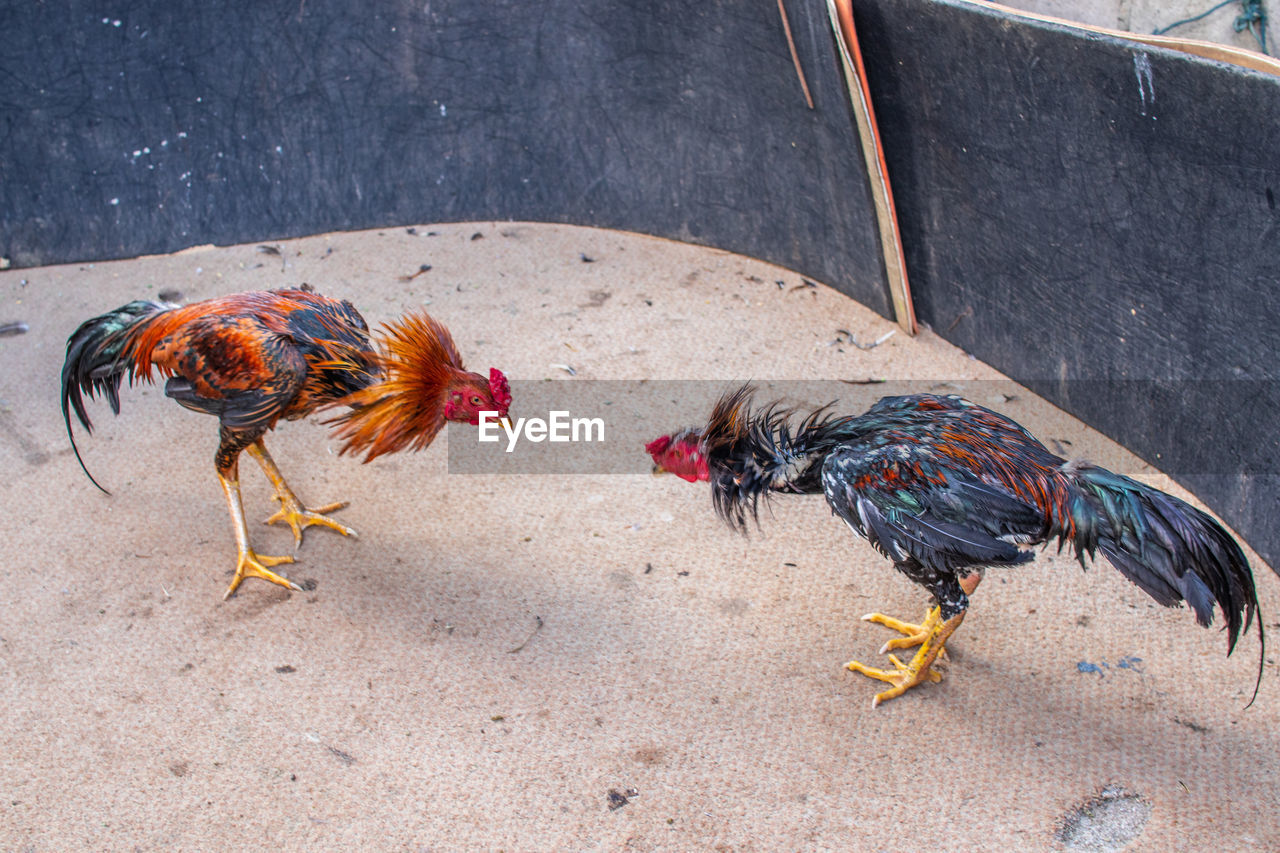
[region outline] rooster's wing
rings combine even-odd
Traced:
[[[236,431],[260,432],[271,428],[304,386],[307,374],[307,360],[289,337],[273,331],[256,317],[212,314],[190,321],[160,342],[154,351],[153,361],[169,378],[164,393],[189,409],[217,415],[223,427]]]
[[[969,567],[1026,562],[1032,556],[1014,543],[1031,541],[1043,534],[1044,522],[1041,512],[999,486],[988,483],[962,468],[939,464],[933,453],[918,445],[898,443],[872,447],[861,443],[847,444],[831,453],[822,464],[823,491],[834,513],[896,564],[912,559],[933,570],[950,574]]]

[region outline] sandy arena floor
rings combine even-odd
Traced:
[[[572,227],[481,223],[328,235],[279,243],[280,255],[245,245],[127,261],[0,272],[0,322],[25,321],[28,333],[0,339],[0,452],[5,538],[0,566],[0,848],[13,851],[205,849],[570,850],[1114,850],[1263,850],[1280,850],[1280,675],[1272,652],[1257,703],[1245,711],[1258,657],[1252,635],[1228,661],[1222,633],[1198,629],[1186,611],[1164,611],[1104,564],[1084,575],[1069,558],[1043,554],[1032,566],[989,575],[953,645],[947,680],[872,710],[873,683],[840,668],[851,657],[873,661],[887,631],[857,619],[871,608],[916,618],[926,597],[831,516],[820,498],[777,499],[761,533],[744,540],[715,520],[705,488],[637,475],[450,475],[446,444],[364,465],[342,456],[315,421],[285,424],[268,441],[304,501],[352,500],[340,517],[361,532],[358,541],[312,530],[290,575],[316,584],[299,595],[252,580],[230,601],[220,599],[235,564],[230,524],[212,468],[215,422],[179,408],[154,387],[125,388],[120,418],[96,402],[94,435],[77,433],[86,464],[114,494],[99,494],[79,470],[60,421],[57,385],[67,335],[83,320],[134,299],[177,290],[187,302],[232,291],[312,283],[323,293],[352,299],[373,324],[423,303],[452,329],[470,368],[502,367],[514,380],[671,379],[912,379],[990,403],[998,374],[932,335],[890,337],[871,351],[835,344],[841,329],[873,342],[895,327],[836,292],[749,258],[631,235]],[[1037,432],[1168,488],[1170,482],[1022,390],[996,405]],[[1280,645],[1280,579],[1253,557],[1266,623]],[[246,462],[246,504],[251,520],[269,514],[268,486]],[[254,525],[253,534],[264,553],[287,553],[289,531]]]

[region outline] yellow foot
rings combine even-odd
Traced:
[[[944,621],[933,611],[925,621],[925,626],[913,626],[894,620],[888,620],[908,628],[920,628],[931,626],[919,643],[920,647],[909,664],[904,664],[893,654],[888,659],[895,669],[886,670],[872,668],[853,660],[845,665],[847,669],[893,685],[889,689],[876,695],[873,701],[873,708],[882,702],[900,696],[912,687],[927,681],[937,683],[943,677],[931,667],[938,657],[944,650],[946,642],[962,622],[965,614],[961,612]]]
[[[240,552],[235,576],[224,595],[224,601],[233,594],[244,579],[254,577],[260,578],[296,591],[303,591],[301,587],[281,575],[270,571],[268,567],[295,562],[292,556],[262,556],[248,549]]]
[[[889,660],[895,667],[894,671],[871,668],[857,661],[846,663],[845,668],[857,673],[892,684],[893,687],[876,695],[873,701],[873,708],[881,702],[898,696],[917,684],[927,681],[934,683],[942,681],[942,675],[931,667],[927,668],[923,677],[909,665],[902,663],[895,655],[889,655]]]
[[[935,606],[929,612],[921,624],[910,623],[876,612],[865,614],[861,619],[883,625],[905,636],[889,639],[878,652],[882,654],[897,649],[914,647],[923,644],[936,626],[939,618],[939,609]],[[945,656],[945,648],[941,653]]]
[[[288,523],[295,537],[295,550],[301,543],[304,529],[311,526],[321,526],[330,528],[346,536],[357,537],[356,531],[328,517],[327,514],[346,507],[348,502],[338,502],[312,510],[307,509],[290,493],[277,494],[273,497],[281,503],[280,509],[264,521],[264,524]]]
[[[326,513],[332,512],[347,506],[346,502],[334,503],[315,510],[308,510],[298,499],[287,483],[259,437],[246,449],[259,463],[274,489],[274,498],[280,502],[280,509],[263,523],[272,524],[283,521],[289,524],[295,536],[295,550],[301,544],[303,531],[307,527],[317,525],[331,528],[347,536],[357,536],[354,530],[327,517]]]

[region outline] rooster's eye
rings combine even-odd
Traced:
[[[472,405],[478,406],[482,404],[482,400],[477,396],[473,396],[470,401]]]
[[[673,454],[674,458],[678,459],[682,458],[682,452],[678,449],[673,451]]]

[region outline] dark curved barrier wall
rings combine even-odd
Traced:
[[[664,236],[761,257],[831,283],[880,312],[891,311],[862,162],[824,8],[819,2],[792,2],[791,23],[817,108],[807,109],[775,5],[766,3],[525,0],[259,0],[72,3],[4,3],[0,52],[0,127],[0,252],[19,266],[134,256],[211,242],[223,244],[416,222],[520,219],[597,225]]]
[[[790,20],[817,109],[806,108],[773,2],[507,0],[150,2],[3,3],[0,13],[0,252],[19,266],[124,257],[212,242],[224,244],[417,222],[516,219],[590,224],[670,237],[758,256],[826,281],[884,315],[891,311],[866,178],[823,1],[788,0]],[[1277,454],[1276,328],[1280,328],[1280,82],[1262,75],[1127,42],[932,0],[853,0],[894,189],[918,315],[937,331],[1115,437],[1193,488],[1274,564],[1280,561],[1280,464]]]

